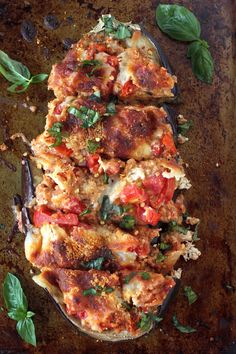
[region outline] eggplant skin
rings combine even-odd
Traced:
[[[157,40],[142,26],[140,26],[141,28],[142,33],[146,36],[155,48],[158,54],[160,61],[161,65],[165,68],[166,68],[168,73],[172,75],[174,75],[173,69],[172,68],[167,57]],[[179,95],[179,89],[177,84],[175,84],[172,90],[173,96],[173,97],[168,100],[172,102],[176,100],[178,95]],[[166,100],[167,99],[163,100],[166,101]]]
[[[24,232],[27,232],[28,229],[31,225],[31,220],[29,211],[28,207],[32,201],[35,196],[35,191],[33,182],[33,178],[30,164],[29,159],[23,155],[22,160],[22,223]]]
[[[176,112],[169,104],[163,103],[163,105],[162,105],[167,114],[167,121],[171,126],[173,134],[175,141],[175,143],[177,143],[178,135],[178,131],[177,116]]]

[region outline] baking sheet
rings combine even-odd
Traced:
[[[15,142],[11,150],[0,154],[0,234],[0,282],[5,276],[7,271],[17,273],[29,300],[30,309],[36,313],[34,319],[37,333],[38,347],[34,349],[21,341],[15,331],[15,322],[7,318],[4,312],[0,312],[0,353],[49,353],[61,354],[81,353],[125,354],[140,353],[144,354],[159,353],[166,354],[219,353],[236,339],[236,292],[236,248],[235,231],[236,171],[235,156],[236,126],[235,103],[235,20],[234,15],[236,8],[235,1],[225,0],[211,0],[179,1],[178,3],[188,6],[200,18],[203,38],[209,42],[215,63],[215,75],[212,87],[194,79],[186,53],[186,44],[174,41],[161,34],[155,23],[155,10],[159,1],[144,0],[96,1],[31,0],[27,1],[0,1],[0,47],[12,57],[26,64],[33,74],[50,71],[51,65],[65,56],[65,47],[70,40],[78,40],[81,34],[88,31],[95,23],[100,14],[111,13],[122,21],[142,22],[149,32],[158,40],[165,51],[176,73],[181,91],[181,102],[175,109],[194,121],[194,127],[189,134],[190,142],[181,147],[181,153],[184,159],[189,165],[187,172],[194,186],[187,193],[187,205],[190,212],[201,219],[199,247],[203,255],[197,262],[179,263],[183,268],[182,287],[177,297],[170,307],[160,328],[137,340],[115,344],[99,342],[78,332],[60,316],[44,291],[33,283],[30,264],[25,260],[23,249],[24,236],[18,233],[11,243],[6,241],[13,224],[12,209],[12,196],[16,193],[21,193],[20,168],[20,157],[25,147],[19,142]],[[32,86],[26,93],[19,95],[10,94],[6,90],[8,83],[0,78],[0,95],[1,143],[6,136],[20,131],[24,133],[29,140],[41,132],[47,110],[47,101],[53,97],[52,93],[47,91],[46,83]],[[172,313],[176,313],[179,320],[198,329],[194,334],[182,334],[175,329],[171,323]],[[37,32],[33,41],[28,43],[22,36],[21,31],[22,22],[31,20]],[[183,285],[191,285],[200,297],[194,305],[189,306],[183,296]],[[57,17],[59,26],[53,30],[45,26],[44,19],[50,13]],[[15,172],[5,166],[2,157],[16,166]],[[30,111],[30,106],[37,106],[36,114]],[[236,349],[230,350],[235,353]]]

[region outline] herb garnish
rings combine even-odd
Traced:
[[[163,262],[167,257],[168,256],[165,256],[160,250],[159,253],[158,253],[156,258],[156,262],[159,263]]]
[[[136,272],[133,272],[132,270],[132,272],[125,276],[124,281],[125,284],[128,284],[132,278],[136,275]]]
[[[105,259],[104,257],[99,257],[99,258],[86,262],[81,262],[81,265],[86,269],[94,269],[101,270]]]
[[[101,102],[101,92],[99,90],[95,91],[90,97],[89,96],[90,100],[100,103],[98,102]]]
[[[61,122],[56,122],[55,124],[54,122],[52,126],[49,130],[48,128],[48,132],[53,138],[54,136],[55,140],[54,144],[50,145],[51,147],[55,147],[60,145],[62,142],[62,132],[61,132],[63,125]]]
[[[141,275],[142,279],[144,280],[148,280],[152,277],[151,276],[148,272],[142,272]]]
[[[74,107],[69,107],[68,112],[78,118],[83,122],[82,127],[84,128],[88,128],[92,126],[100,119],[100,113],[92,109],[90,109],[84,106],[81,106],[80,109],[78,109]]]
[[[10,58],[5,52],[0,50],[0,72],[8,81],[12,83],[12,85],[8,87],[8,89],[7,90],[13,93],[20,93],[26,91],[30,84],[33,83],[39,83],[45,80],[48,76],[47,74],[40,74],[32,76],[29,70],[26,66],[21,63]]]
[[[92,67],[92,70],[88,73],[90,74],[87,74],[89,77],[93,75],[95,71],[101,67],[102,63],[101,61],[97,60],[84,60],[81,62],[81,66],[84,67]]]
[[[104,172],[103,178],[103,182],[104,184],[108,184],[109,182],[109,176],[105,173]]]
[[[159,244],[159,249],[164,251],[168,250],[173,246],[171,244],[162,242]]]
[[[13,320],[17,321],[16,329],[21,338],[26,342],[32,344],[30,345],[36,346],[36,340],[35,329],[33,321],[31,317],[34,316],[34,312],[28,311],[28,304],[27,299],[25,295],[21,286],[20,282],[17,277],[10,273],[8,273],[4,280],[3,287],[3,294],[5,305],[8,311],[8,316]]]
[[[116,214],[118,215],[122,215],[123,211],[123,209],[121,206],[110,203],[110,201],[109,196],[105,195],[104,194],[103,198],[99,214],[100,214],[100,216],[101,220],[105,221],[109,219],[112,215]]]
[[[172,38],[181,41],[192,42],[188,48],[187,56],[191,59],[192,65],[192,69],[195,75],[198,79],[202,81],[210,84],[212,83],[214,66],[212,57],[210,52],[208,43],[200,38],[201,30],[200,24],[197,18],[193,13],[183,6],[175,5],[160,4],[157,8],[156,13],[156,17],[157,23],[161,30]]]
[[[169,230],[172,231],[176,231],[178,232],[186,235],[189,230],[186,228],[178,224],[176,223],[178,222],[172,221],[169,224]]]
[[[100,147],[100,143],[93,140],[88,140],[87,144],[87,148],[90,153],[93,153]]]
[[[193,126],[193,122],[192,120],[188,120],[188,121],[182,124],[178,124],[178,133],[184,136],[186,135],[189,129]]]
[[[192,333],[196,332],[196,329],[193,328],[189,326],[183,326],[178,320],[176,316],[176,314],[174,314],[172,318],[172,321],[175,327],[182,333]]]
[[[104,291],[107,295],[108,294],[114,291],[115,290],[111,287],[107,287],[95,286],[93,289],[91,286],[91,288],[84,290],[83,291],[83,295],[86,296],[92,295],[93,296],[97,295],[100,296]]]
[[[198,237],[198,230],[200,222],[198,222],[198,223],[195,227],[195,229],[193,235],[193,239],[192,237],[193,241],[197,241],[201,239]]]
[[[129,230],[134,228],[136,223],[135,218],[133,216],[129,215],[124,215],[121,221],[120,221],[119,225],[121,228]]]
[[[79,215],[80,217],[88,214],[92,212],[91,211],[90,208],[86,208],[86,209],[82,211]]]
[[[198,297],[196,293],[194,292],[190,286],[185,286],[184,289],[184,294],[187,298],[190,305],[194,303],[197,299]]]
[[[157,316],[150,312],[147,313],[143,313],[141,314],[141,318],[138,324],[138,328],[139,328],[144,331],[146,331],[150,329],[154,322],[155,323],[157,324],[161,322],[163,318],[161,318]]]
[[[106,108],[106,115],[112,115],[116,113],[116,107],[114,102],[110,102],[110,104],[109,102]]]
[[[132,35],[131,31],[129,30],[127,26],[123,24],[118,22],[119,21],[113,21],[115,20],[113,16],[104,16],[103,15],[102,20],[104,24],[104,29],[106,33],[111,35],[112,36],[117,39],[123,39],[130,38]]]

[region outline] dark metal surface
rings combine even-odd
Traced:
[[[99,342],[76,331],[59,314],[44,291],[32,282],[30,271],[31,267],[24,257],[23,247],[24,235],[17,234],[10,244],[6,241],[13,224],[11,208],[13,194],[21,192],[20,170],[21,154],[24,150],[23,144],[15,142],[9,151],[1,154],[0,179],[0,222],[1,226],[0,251],[0,282],[8,270],[19,276],[29,300],[30,309],[36,313],[35,320],[38,342],[38,349],[33,349],[22,342],[16,334],[14,321],[8,319],[4,312],[0,312],[0,353],[9,353],[88,354],[92,353],[113,354],[139,353],[146,354],[158,353],[165,354],[217,354],[226,348],[235,348],[229,344],[236,338],[236,302],[235,298],[236,272],[235,206],[236,202],[236,157],[235,144],[236,138],[235,91],[235,20],[234,15],[236,8],[234,0],[209,0],[183,1],[177,2],[189,6],[201,21],[203,38],[209,41],[215,62],[215,78],[211,87],[194,79],[186,53],[186,44],[173,41],[159,32],[155,23],[155,9],[158,1],[146,0],[122,0],[118,1],[104,0],[95,1],[37,0],[0,0],[0,35],[1,49],[27,65],[33,74],[50,71],[51,65],[65,55],[64,43],[78,39],[81,33],[88,31],[102,13],[111,13],[119,19],[126,21],[141,22],[154,37],[158,39],[178,77],[179,86],[181,90],[181,103],[176,107],[179,112],[194,120],[194,127],[189,135],[190,142],[181,147],[182,156],[189,165],[187,171],[193,185],[192,189],[187,193],[188,210],[196,216],[201,218],[199,247],[203,256],[196,262],[180,263],[184,270],[179,293],[171,305],[160,327],[146,336],[134,341],[113,344]],[[1,92],[0,96],[1,112],[1,143],[10,134],[21,131],[30,139],[35,136],[42,130],[47,109],[47,102],[53,95],[47,91],[46,83],[31,86],[27,93],[19,95],[9,94],[6,90],[8,83],[1,78]],[[197,328],[197,332],[192,334],[181,334],[170,324],[174,311],[181,322]],[[191,285],[199,296],[195,304],[189,306],[183,295],[183,285]],[[16,166],[16,172],[5,165],[2,157]],[[28,41],[22,37],[23,26],[28,28]],[[49,15],[55,15],[47,18],[57,22],[57,26],[49,25],[45,18]],[[31,21],[35,30],[22,25],[23,21]],[[27,106],[37,106],[37,113],[32,113]]]

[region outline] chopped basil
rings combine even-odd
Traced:
[[[102,20],[104,24],[104,29],[106,33],[112,35],[114,38],[119,39],[123,39],[130,38],[132,35],[131,31],[129,30],[127,26],[123,24],[118,22],[119,21],[114,21],[114,17],[112,16],[103,16]]]
[[[79,215],[80,217],[85,215],[91,213],[91,210],[88,208],[86,208],[86,209],[82,211]]]
[[[135,218],[133,216],[129,215],[124,215],[121,221],[120,221],[119,225],[121,228],[129,230],[134,228],[136,223]]]
[[[169,250],[172,246],[171,244],[162,242],[159,244],[159,249],[165,251],[165,250]]]
[[[105,221],[109,219],[112,215],[116,214],[118,215],[122,215],[123,211],[123,209],[121,206],[110,203],[110,201],[109,196],[105,195],[104,194],[103,198],[99,214],[100,214],[100,216],[101,220]]]
[[[159,252],[156,258],[156,262],[159,263],[163,262],[167,257],[168,256],[166,256],[161,252]]]
[[[178,133],[182,135],[186,135],[189,129],[193,126],[193,121],[191,120],[189,120],[183,124],[179,124],[178,127]]]
[[[176,314],[174,314],[172,318],[172,321],[175,327],[182,333],[192,333],[196,332],[196,329],[193,328],[189,326],[183,326],[178,320],[176,316]]]
[[[87,147],[88,151],[91,153],[93,153],[100,147],[100,143],[93,140],[88,140]]]
[[[52,127],[49,129],[48,130],[49,135],[55,138],[55,140],[54,144],[51,145],[51,147],[55,147],[60,145],[62,142],[62,132],[61,132],[63,125],[61,122],[55,122],[57,123],[53,123]]]
[[[132,309],[132,305],[125,301],[124,300],[121,304],[123,308],[127,310],[128,311],[130,311]]]
[[[153,324],[153,323],[157,323],[157,324],[161,322],[162,320],[163,319],[159,317],[150,312],[146,313],[142,313],[141,315],[141,318],[138,324],[138,328],[139,328],[144,331],[146,331],[150,329]]]
[[[128,284],[132,278],[136,275],[136,272],[133,272],[129,273],[129,274],[125,276],[124,281],[125,284]]]
[[[147,272],[142,272],[141,275],[142,279],[145,280],[149,280],[151,277],[149,273]]]
[[[106,114],[108,115],[112,115],[116,113],[116,107],[114,102],[110,102],[110,104],[109,102],[106,108]]]
[[[109,182],[109,176],[105,173],[104,172],[103,178],[103,182],[104,184],[108,184]]]
[[[83,295],[86,296],[92,295],[93,296],[97,295],[100,296],[104,291],[107,295],[108,294],[114,291],[115,290],[111,287],[107,287],[95,286],[94,288],[90,288],[85,290],[83,290]]]
[[[100,119],[100,113],[92,109],[90,109],[84,106],[81,106],[80,109],[78,109],[74,107],[69,107],[68,112],[81,120],[83,124],[82,125],[83,128],[88,128],[92,126]]]
[[[198,230],[200,221],[195,227],[195,229],[193,235],[193,241],[197,241],[201,239],[198,237]]]
[[[101,67],[102,63],[101,61],[97,60],[85,60],[81,62],[83,68],[84,67],[92,67],[92,70],[88,73],[90,74],[87,74],[89,77],[93,75],[95,71]]]
[[[190,286],[185,286],[184,289],[184,294],[187,298],[190,305],[194,303],[197,299],[198,297],[196,293],[194,292]]]
[[[99,258],[86,262],[81,262],[81,264],[84,268],[89,269],[94,269],[101,270],[102,268],[103,263],[105,259],[104,257],[99,257]]]
[[[90,100],[100,103],[98,102],[101,102],[101,94],[99,90],[95,91],[90,97],[89,96]]]
[[[173,221],[169,223],[169,230],[172,231],[176,231],[183,234],[187,234],[188,231],[190,231],[186,228],[180,225],[179,225],[174,221]]]

